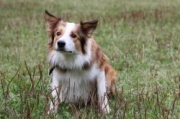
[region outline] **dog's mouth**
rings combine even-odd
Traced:
[[[59,48],[55,50],[62,53],[73,54],[73,51],[68,51],[63,48]]]

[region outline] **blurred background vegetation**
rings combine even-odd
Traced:
[[[180,0],[93,0],[89,1],[83,0],[78,0],[74,1],[68,0],[61,1],[57,0],[1,0],[0,3],[0,108],[0,118],[89,118],[99,118],[103,117],[112,118],[146,118],[150,119],[161,118],[180,118],[180,30]],[[92,105],[85,110],[85,107],[80,107],[69,104],[64,104],[60,105],[59,114],[55,114],[47,115],[48,105],[50,99],[51,101],[49,82],[50,84],[50,78],[47,73],[48,68],[48,64],[46,60],[47,48],[47,39],[46,27],[44,17],[44,11],[45,9],[69,22],[78,22],[82,20],[86,20],[99,19],[98,27],[93,36],[108,56],[113,67],[118,70],[117,95],[110,98],[111,113],[108,115],[101,115],[96,108]]]

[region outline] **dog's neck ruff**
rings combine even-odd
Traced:
[[[80,69],[72,68],[67,68],[61,67],[58,65],[54,66],[49,69],[49,75],[51,75],[55,68],[63,72],[72,71],[78,70]],[[91,65],[88,63],[84,63],[84,64],[81,69],[82,70],[87,70],[91,68]]]

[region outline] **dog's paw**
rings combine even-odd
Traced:
[[[55,113],[55,115],[58,111],[58,105],[53,105],[53,102],[52,104],[51,102],[50,107],[48,111],[48,114],[52,114]]]
[[[52,110],[48,110],[47,114],[49,115],[53,113],[53,111]]]
[[[101,107],[101,112],[104,114],[109,114],[110,113],[110,109],[108,104],[103,104]]]
[[[48,115],[51,114],[57,114],[57,110],[55,109],[49,109],[47,113]]]

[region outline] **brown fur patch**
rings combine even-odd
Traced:
[[[97,44],[95,41],[95,40],[92,39],[92,48],[91,46],[92,54],[91,55],[93,63],[95,60],[97,62],[100,69],[103,70],[104,70],[104,67],[108,60],[107,56],[103,53],[101,49]]]
[[[117,79],[116,78],[116,74],[117,74],[116,70],[112,68],[112,67],[108,62],[108,58],[102,51],[95,41],[95,40],[92,39],[92,53],[91,55],[92,59],[90,64],[92,68],[93,63],[97,62],[99,67],[102,71],[105,71],[106,80],[108,93],[115,94],[115,84]]]
[[[77,36],[74,40],[75,45],[78,51],[80,51],[84,54],[86,54],[85,48],[86,44],[86,38],[82,32],[78,23],[76,26],[76,28],[72,33],[76,35]]]
[[[105,68],[106,82],[108,88],[108,92],[114,94],[115,94],[115,89],[116,77],[117,71],[116,70],[112,68],[110,64],[106,64]]]
[[[61,20],[62,19],[51,14],[47,11],[45,11],[45,18],[47,26],[48,36],[49,34],[49,42],[48,43],[50,48],[53,44],[53,41],[55,36],[54,31],[54,30],[57,25]]]
[[[65,22],[61,21],[59,21],[54,28],[53,30],[52,28],[51,35],[55,36],[54,37],[50,37],[49,35],[49,38],[51,43],[49,43],[49,50],[51,51],[55,49],[55,47],[54,47],[58,39],[62,36],[65,31],[64,31],[66,24]],[[56,33],[59,32],[62,34],[58,36],[57,37]]]
[[[80,29],[77,30],[79,31],[77,31],[79,35],[79,40],[81,49],[83,54],[86,54],[85,46],[86,46],[87,39]]]

